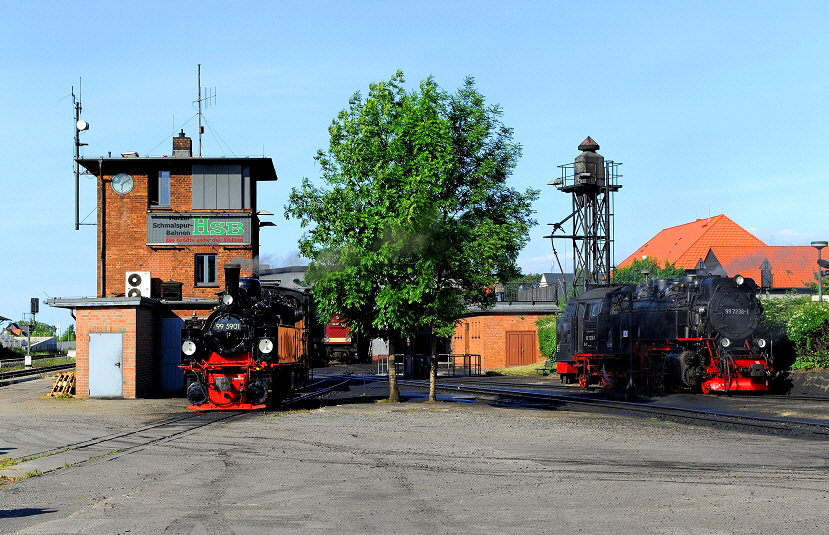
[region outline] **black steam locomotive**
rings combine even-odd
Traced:
[[[582,388],[598,383],[608,389],[621,388],[661,392],[699,389],[703,392],[769,391],[774,372],[770,341],[761,334],[763,308],[756,295],[757,287],[753,280],[739,275],[733,278],[690,275],[677,280],[656,279],[639,285],[618,285],[592,289],[569,301],[557,324],[557,371],[563,383],[577,382]]]
[[[188,379],[187,394],[191,410],[250,410],[276,405],[307,381],[308,373],[308,339],[306,323],[308,315],[309,297],[307,293],[277,286],[263,286],[258,279],[240,277],[240,266],[228,264],[225,268],[226,290],[219,295],[220,303],[207,318],[193,318],[186,320],[181,335],[182,342],[181,365]]]

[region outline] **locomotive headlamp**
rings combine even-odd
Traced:
[[[745,281],[744,277],[738,274],[734,278],[735,283],[738,285],[742,285]]]
[[[196,351],[197,347],[195,343],[191,340],[185,340],[182,344],[181,348],[183,353],[188,356],[192,356]]]
[[[724,338],[721,339],[720,343],[722,346],[723,347],[728,347],[732,344],[731,343],[730,339],[724,337]]]
[[[258,347],[260,352],[265,354],[269,354],[273,349],[273,341],[267,338],[262,338],[259,342]]]
[[[764,348],[765,347],[767,343],[766,339],[762,338],[755,340],[757,347],[762,348]]]
[[[231,305],[234,301],[232,296],[229,294],[224,294],[221,299],[221,303],[224,305]]]

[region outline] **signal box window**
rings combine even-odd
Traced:
[[[166,208],[170,208],[170,171],[158,171],[157,175],[150,173],[149,182],[149,204],[151,207]]]
[[[216,271],[217,258],[217,254],[199,254],[195,256],[195,282],[196,286],[217,286],[217,269]]]
[[[219,165],[193,164],[192,169],[192,209],[250,209],[252,205],[252,196],[250,167],[238,165]]]

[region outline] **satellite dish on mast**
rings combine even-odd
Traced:
[[[89,129],[89,123],[82,119],[79,119],[76,124],[77,130],[80,131],[84,131]]]

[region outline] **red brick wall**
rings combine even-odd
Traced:
[[[89,333],[122,333],[122,393],[124,398],[135,398],[148,393],[153,387],[155,375],[154,371],[158,366],[154,365],[156,340],[153,315],[151,309],[131,307],[127,308],[98,307],[76,309],[76,329],[79,334],[76,344],[76,396],[84,398],[89,396]]]
[[[160,283],[166,281],[182,282],[182,297],[213,298],[218,290],[224,287],[223,266],[232,260],[242,260],[242,277],[252,275],[254,253],[258,248],[258,228],[254,226],[251,246],[243,247],[208,246],[178,246],[174,249],[168,248],[152,248],[146,245],[149,180],[145,170],[141,173],[127,169],[112,169],[111,175],[105,170],[104,183],[98,194],[99,211],[98,256],[98,297],[122,296],[125,291],[125,273],[133,271],[150,271],[152,280],[152,296],[160,296]],[[170,212],[192,212],[192,183],[190,170],[175,169],[176,162],[171,162],[170,193]],[[194,276],[196,254],[217,254],[217,286],[195,287]],[[134,178],[134,188],[129,194],[119,195],[112,190],[111,177],[118,172],[129,172]],[[103,268],[105,288],[100,288]],[[239,213],[250,213],[252,210],[244,210]]]
[[[468,353],[481,355],[481,365],[483,370],[488,370],[506,367],[507,358],[506,349],[506,331],[532,331],[537,333],[535,322],[544,315],[502,315],[488,314],[464,318],[456,327],[452,343],[452,353],[459,354],[465,353],[468,346]],[[536,354],[540,360],[544,360],[539,348],[536,335]]]
[[[124,398],[145,397],[159,392],[161,383],[160,318],[162,314],[169,317],[176,316],[185,319],[192,317],[194,310],[169,310],[161,312],[154,308],[144,306],[120,308],[108,306],[76,308],[76,330],[79,334],[76,344],[76,397],[86,398],[89,394],[89,333],[122,333],[122,390]],[[197,316],[204,318],[210,314],[210,309],[195,310]]]

